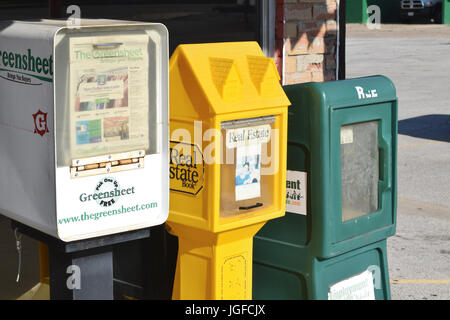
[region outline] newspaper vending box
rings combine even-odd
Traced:
[[[9,21],[0,23],[0,212],[13,220],[66,242],[108,235],[165,223],[168,213],[168,31],[162,24],[106,20],[82,20],[79,26],[67,26],[65,21],[42,20],[38,21]]]
[[[170,59],[170,188],[170,213],[167,223],[170,233],[179,237],[178,256],[172,298],[181,300],[192,299],[247,300],[252,298],[252,262],[253,236],[267,221],[284,215],[285,197],[287,130],[287,118],[289,102],[279,82],[279,76],[273,59],[265,56],[257,42],[232,42],[226,43],[191,44],[178,46]]]

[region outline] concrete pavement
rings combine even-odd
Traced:
[[[399,102],[399,125],[398,148],[398,219],[396,235],[388,240],[388,259],[391,282],[392,299],[450,299],[450,92],[449,88],[450,74],[450,26],[440,25],[381,25],[381,30],[369,30],[365,25],[347,24],[346,66],[347,78],[380,74],[388,76],[396,85]]]

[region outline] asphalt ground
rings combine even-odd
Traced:
[[[430,300],[450,298],[450,53],[450,26],[440,25],[382,25],[380,30],[370,30],[365,25],[347,24],[346,77],[351,78],[379,74],[389,77],[396,86],[399,103],[399,122],[397,175],[398,181],[398,210],[396,235],[388,239],[388,259],[392,299],[426,299]]]

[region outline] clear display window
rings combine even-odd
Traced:
[[[258,118],[236,121],[232,123],[222,123],[222,134],[224,142],[222,148],[223,161],[221,167],[221,194],[220,217],[228,217],[248,213],[258,209],[268,207],[273,204],[273,182],[274,176],[270,172],[270,167],[279,160],[271,158],[278,154],[272,150],[274,135],[274,121],[275,117],[263,117]]]
[[[149,145],[148,110],[148,37],[144,35],[122,36],[122,42],[110,42],[108,37],[83,37],[70,39],[70,86],[71,130],[72,134],[71,149],[72,157],[83,157],[96,155],[104,153],[121,152],[128,149],[147,149]]]
[[[369,121],[367,122],[356,123],[342,126],[340,132],[341,172],[342,212],[342,220],[343,222],[363,216],[378,211],[379,156],[378,131],[379,121]]]
[[[154,40],[150,34],[144,31],[118,31],[112,34],[101,32],[87,32],[74,34],[63,30],[57,37],[57,49],[55,54],[56,130],[58,167],[69,166],[73,160],[144,150],[146,155],[159,153],[158,134],[161,115],[157,109],[159,93],[157,92],[159,75],[159,68],[153,67],[161,62],[155,52]]]

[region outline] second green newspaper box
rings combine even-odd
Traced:
[[[356,298],[347,295],[349,286],[366,290],[363,294],[374,299],[390,299],[386,252],[386,238],[395,234],[396,220],[396,159],[397,137],[397,101],[395,87],[389,79],[383,76],[372,76],[363,78],[319,83],[310,83],[284,86],[285,91],[292,104],[288,117],[287,199],[285,216],[268,222],[256,235],[254,241],[254,278],[253,298],[258,299],[311,299]]]

